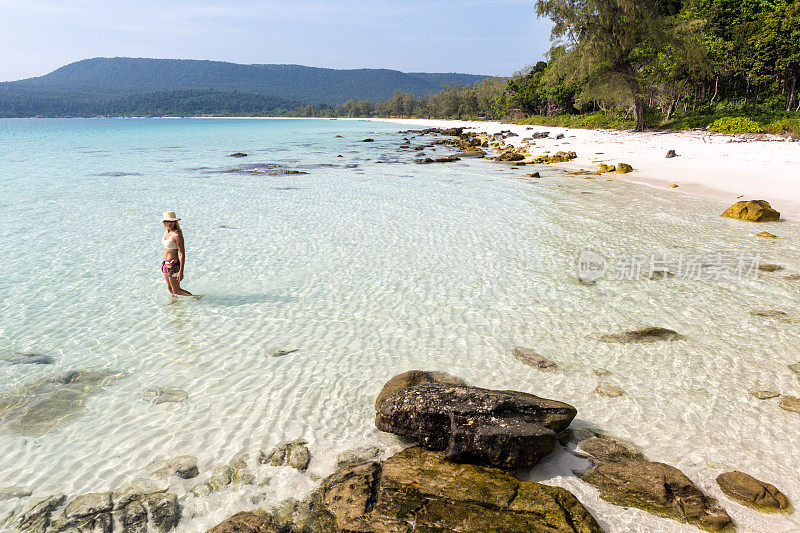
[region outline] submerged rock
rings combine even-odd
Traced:
[[[269,353],[270,357],[282,357],[289,354],[299,351],[299,349],[277,349]]]
[[[595,388],[593,392],[598,395],[613,398],[619,397],[625,394],[625,391],[621,388],[608,383],[609,382],[600,382]]]
[[[600,490],[602,498],[617,505],[636,507],[662,517],[688,523],[709,531],[721,531],[732,524],[732,520],[715,499],[706,495],[687,477],[679,469],[663,463],[649,461],[641,454],[629,449],[616,440],[605,437],[593,437],[580,443],[576,451],[591,459],[595,465],[581,478]]]
[[[616,334],[607,334],[600,336],[599,340],[603,342],[612,343],[649,343],[661,341],[673,341],[682,339],[685,337],[670,329],[658,327],[648,327],[640,329],[628,331]]]
[[[162,533],[172,530],[177,526],[181,514],[177,496],[166,492],[166,489],[149,480],[139,479],[110,492],[88,494],[77,497],[65,507],[60,517],[52,521],[43,533],[70,532],[105,532],[120,531],[127,533],[152,531]]]
[[[793,396],[787,396],[782,397],[779,403],[779,407],[787,411],[795,412],[800,413],[800,398]]]
[[[374,446],[363,446],[353,449],[344,451],[337,456],[337,460],[335,468],[337,470],[348,467],[369,462],[376,461],[380,458],[382,452],[381,448]]]
[[[743,472],[734,471],[721,474],[715,479],[725,494],[742,504],[761,511],[776,511],[789,509],[789,502],[785,495],[773,485],[759,480]]]
[[[14,486],[9,486],[0,488],[0,501],[2,501],[10,499],[27,497],[31,495],[33,492],[25,488]]]
[[[777,222],[780,218],[780,213],[771,207],[767,201],[761,200],[753,200],[749,201],[741,201],[736,203],[723,212],[721,216],[754,222]]]
[[[378,395],[376,399],[375,406],[376,411],[380,410],[380,406],[386,398],[403,389],[417,385],[427,383],[443,383],[457,385],[468,385],[465,381],[457,377],[444,372],[434,371],[411,370],[397,375],[386,382]]]
[[[494,468],[454,463],[446,460],[443,454],[414,447],[399,452],[383,463],[373,462],[350,467],[335,473],[324,480],[319,488],[304,501],[291,507],[282,529],[298,531],[391,531],[400,532],[423,531],[510,531],[566,533],[595,533],[603,531],[596,521],[581,503],[566,489],[518,480],[510,473]]]
[[[16,518],[16,523],[17,527],[20,531],[34,533],[44,533],[50,524],[53,512],[63,505],[66,499],[66,495],[61,494],[48,497],[39,501]]]
[[[751,315],[758,317],[771,318],[788,318],[788,313],[778,310],[758,310],[751,312]]]
[[[188,455],[183,455],[171,459],[155,461],[149,464],[146,468],[152,475],[158,478],[167,479],[173,475],[185,479],[190,479],[199,475],[198,462],[196,457]]]
[[[179,403],[188,398],[188,393],[181,389],[180,388],[168,386],[169,387],[148,388],[143,393],[143,398],[148,401],[156,405],[164,403]]]
[[[54,362],[53,358],[47,355],[32,353],[14,352],[13,354],[6,356],[0,357],[0,361],[4,361],[13,365],[24,364],[51,364]]]
[[[280,444],[274,449],[268,452],[261,452],[258,461],[262,464],[268,464],[272,466],[290,466],[300,471],[305,471],[309,465],[311,456],[305,440],[299,439],[292,441],[287,441]]]
[[[523,363],[532,367],[545,370],[557,367],[557,364],[540,355],[531,349],[522,347],[515,347],[512,351],[512,355]]]
[[[429,383],[402,389],[386,398],[379,406],[375,421],[377,429],[411,439],[427,449],[444,451],[447,458],[455,461],[487,464],[507,468],[533,466],[554,449],[557,438],[556,433],[567,428],[577,413],[574,407],[564,403],[514,391],[498,391],[474,387],[436,383]]]
[[[760,400],[764,400],[774,398],[780,396],[779,392],[767,390],[756,390],[749,393],[754,397]]]
[[[374,139],[370,138],[365,138],[367,139],[364,139],[360,142],[374,142]]]
[[[39,436],[45,434],[83,412],[85,401],[90,395],[100,390],[115,379],[121,377],[121,373],[106,371],[72,371],[63,374],[42,378],[28,384],[22,385],[0,395],[0,431],[24,435]]]
[[[206,533],[279,533],[278,529],[274,524],[270,515],[264,512],[254,511],[240,512],[232,516],[216,526],[208,530]]]

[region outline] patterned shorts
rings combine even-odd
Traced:
[[[161,271],[169,276],[174,277],[176,276],[180,269],[180,261],[176,259],[177,260],[167,260],[163,261],[161,267]]]

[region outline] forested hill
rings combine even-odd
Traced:
[[[439,91],[443,85],[451,83],[466,85],[482,80],[486,76],[452,73],[408,73],[385,69],[340,70],[291,65],[246,65],[214,61],[130,58],[95,58],[76,62],[60,68],[44,76],[0,84],[0,116],[122,114],[132,113],[159,114],[147,107],[161,98],[190,111],[195,102],[201,102],[202,112],[212,113],[232,107],[244,114],[254,114],[284,107],[311,104],[337,105],[351,99],[379,101],[387,99],[398,91],[420,96]],[[171,105],[161,105],[162,111],[172,109]]]

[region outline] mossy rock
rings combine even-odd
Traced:
[[[343,469],[326,478],[321,485],[309,498],[293,507],[290,516],[281,520],[288,530],[298,531],[301,525],[313,524],[309,531],[411,531],[426,532],[441,531],[532,532],[595,533],[603,531],[596,521],[581,503],[566,489],[535,483],[521,481],[508,472],[494,468],[454,463],[445,459],[443,454],[415,447],[403,450],[382,463],[372,462]]]
[[[773,209],[767,201],[761,200],[752,200],[750,201],[741,201],[736,203],[723,212],[721,216],[754,222],[776,222],[780,220],[780,214],[777,210]]]
[[[789,507],[789,502],[785,495],[773,485],[759,480],[743,472],[734,471],[721,474],[715,479],[724,493],[736,501],[754,509],[767,512],[780,511],[787,511]]]
[[[631,165],[624,163],[619,163],[616,167],[615,172],[618,174],[626,174],[634,171],[634,169]]]

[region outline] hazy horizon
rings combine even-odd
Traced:
[[[506,76],[541,59],[549,47],[549,23],[537,19],[530,0],[500,0],[489,6],[482,2],[414,1],[400,5],[385,1],[346,0],[331,5],[312,0],[299,0],[290,5],[273,0],[237,0],[226,2],[180,0],[169,5],[125,0],[112,6],[97,0],[77,0],[68,6],[51,0],[0,0],[4,14],[0,43],[5,50],[14,50],[0,66],[0,82],[41,76],[72,62],[97,57],[142,57],[162,59],[190,59],[220,61],[243,64],[289,64],[338,69],[381,68],[410,72],[451,72]]]

